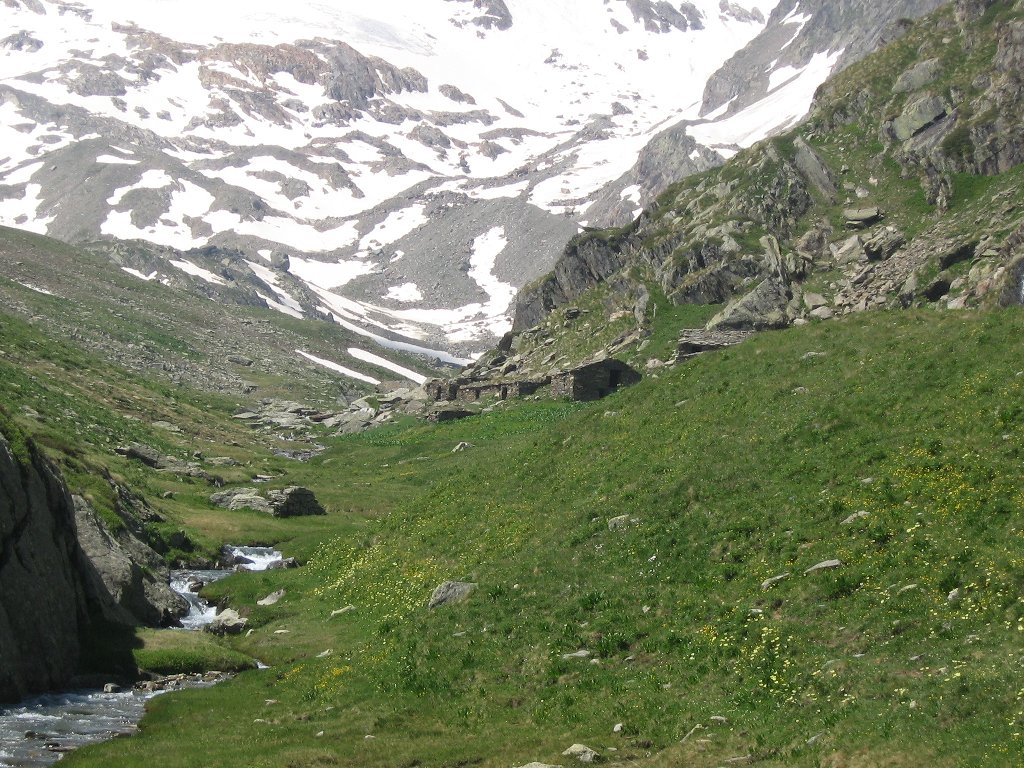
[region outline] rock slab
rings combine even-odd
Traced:
[[[465,582],[450,581],[442,583],[433,592],[428,603],[428,608],[433,609],[446,604],[458,603],[465,601],[476,588],[478,584]]]

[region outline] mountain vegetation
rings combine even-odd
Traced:
[[[206,587],[203,595],[245,617],[247,632],[218,638],[150,628],[112,634],[104,651],[152,673],[238,668],[238,675],[217,687],[155,697],[138,735],[80,749],[63,760],[69,766],[571,766],[583,761],[642,766],[1014,766],[1024,752],[1024,367],[1020,355],[1024,228],[1020,171],[1024,4],[1007,0],[960,0],[923,20],[903,25],[901,38],[823,85],[806,123],[744,151],[721,168],[680,180],[625,228],[587,231],[570,242],[554,272],[522,292],[507,350],[533,370],[614,355],[645,371],[643,381],[591,404],[541,398],[488,402],[471,419],[431,424],[395,409],[373,429],[347,434],[328,415],[363,393],[298,364],[292,349],[329,352],[350,342],[334,324],[293,321],[262,307],[234,313],[159,283],[146,284],[127,317],[114,287],[87,300],[104,257],[4,229],[4,313],[0,315],[0,426],[13,461],[23,467],[44,451],[70,492],[88,500],[111,529],[120,524],[124,488],[147,500],[152,513],[137,530],[168,562],[210,563],[223,543],[273,543],[301,567],[235,575]],[[215,505],[212,493],[255,483],[312,489],[328,514],[287,518]],[[761,331],[725,350],[677,357],[680,330]],[[62,268],[64,297],[37,290],[50,260]],[[311,404],[310,413],[273,403],[287,395]],[[359,407],[378,411],[384,404],[368,395]]]

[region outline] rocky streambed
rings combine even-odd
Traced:
[[[137,684],[134,688],[122,691],[111,685],[105,690],[84,690],[47,694],[30,699],[0,711],[0,766],[7,768],[21,768],[51,765],[61,759],[63,754],[85,745],[132,734],[144,713],[146,702],[155,696],[169,691],[212,686],[228,678],[225,674],[215,672],[195,675],[177,675]]]
[[[137,683],[133,688],[124,690],[109,684],[105,689],[80,690],[46,694],[0,709],[0,768],[33,768],[52,765],[65,753],[86,745],[133,734],[145,711],[146,702],[155,696],[171,691],[212,686],[230,677],[217,671],[204,674],[176,675]],[[197,595],[202,585],[229,576],[233,570],[180,570],[171,573],[171,587],[189,601],[189,614],[181,619],[183,631],[202,629],[216,617],[218,611]],[[281,553],[270,548],[254,547],[227,547],[227,553],[231,555],[239,569],[261,571],[283,562]]]

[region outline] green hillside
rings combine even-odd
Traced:
[[[1022,476],[1024,367],[1017,352],[1024,314],[1010,310],[982,314],[878,313],[758,337],[722,354],[705,355],[596,405],[530,404],[449,426],[400,428],[335,440],[327,453],[292,474],[315,489],[362,484],[371,521],[356,526],[351,512],[333,509],[317,548],[302,538],[284,548],[309,558],[301,570],[235,577],[216,585],[216,594],[249,613],[254,632],[233,644],[272,665],[213,690],[157,699],[139,737],[82,750],[67,765],[521,765],[532,760],[571,765],[560,753],[576,741],[592,746],[608,761],[650,765],[719,765],[736,756],[767,766],[1013,765],[1022,748]],[[432,588],[450,578],[479,584],[465,603],[426,610]],[[374,503],[380,487],[413,489],[406,498]],[[280,587],[288,593],[275,607],[256,608],[255,600]],[[805,573],[814,565],[834,558],[840,567]],[[608,520],[629,515],[620,530],[610,530]],[[765,590],[761,583],[785,573],[791,575]],[[461,440],[475,447],[451,453]]]
[[[239,610],[251,631],[222,641],[146,630],[132,641],[139,664],[162,671],[259,659],[270,668],[246,671],[213,689],[156,697],[138,735],[83,749],[63,761],[69,766],[512,768],[534,762],[573,767],[567,747],[588,744],[601,762],[651,768],[749,765],[816,768],[1020,766],[1024,749],[1024,316],[1021,304],[1024,16],[1021,2],[964,0],[904,28],[898,41],[822,86],[807,123],[740,153],[727,166],[675,184],[631,225],[574,238],[555,273],[522,291],[512,349],[484,356],[478,368],[527,375],[613,353],[644,370],[643,382],[594,404],[533,399],[489,404],[475,417],[439,426],[398,415],[387,426],[350,436],[320,423],[278,430],[234,417],[266,396],[302,399],[323,410],[360,393],[294,357],[299,346],[331,356],[352,341],[333,324],[292,321],[263,309],[232,309],[118,274],[109,295],[97,291],[107,268],[101,257],[0,231],[6,273],[0,281],[0,402],[6,415],[57,459],[72,489],[109,513],[119,482],[145,495],[158,515],[154,538],[186,531],[189,544],[166,551],[167,560],[209,558],[221,544],[274,543],[303,567],[233,576],[206,589],[209,598]],[[206,479],[146,468],[114,451],[133,440],[199,465],[233,487],[269,477],[271,487],[307,486],[329,514],[295,520],[213,507]],[[728,349],[668,365],[680,329],[710,323],[724,329],[772,328]],[[463,602],[427,608],[435,587],[449,581],[475,585]],[[241,338],[257,365],[240,370],[225,360]],[[54,297],[36,290],[50,273],[64,276]],[[283,588],[285,597],[268,607],[256,601]],[[118,303],[138,287],[130,313]]]

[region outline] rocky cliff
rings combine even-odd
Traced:
[[[926,305],[953,310],[1001,302],[1020,302],[1021,242],[1024,231],[1019,164],[1024,160],[1024,89],[1020,75],[1024,52],[1024,3],[961,0],[916,23],[905,22],[901,39],[838,75],[819,89],[811,116],[796,130],[743,151],[722,168],[675,183],[626,228],[587,232],[572,240],[552,273],[524,290],[518,298],[515,327],[518,332],[539,324],[552,309],[574,302],[596,286],[613,281],[641,283],[661,291],[675,304],[726,304],[710,326],[737,329],[779,327],[869,309]]]
[[[167,585],[167,569],[156,552],[143,541],[141,525],[149,511],[144,502],[122,486],[115,486],[117,501],[115,512],[123,522],[115,532],[84,498],[70,495],[58,469],[16,428],[0,422],[0,659],[0,701],[15,700],[33,692],[64,686],[86,666],[90,672],[131,672],[130,661],[118,659],[109,648],[96,649],[96,637],[142,624],[173,625],[188,607]]]
[[[78,669],[82,650],[82,639],[94,613],[102,613],[111,607],[95,589],[96,580],[80,550],[76,539],[74,506],[71,497],[53,466],[24,437],[0,435],[0,659],[0,701],[15,700],[32,692],[64,685]]]

